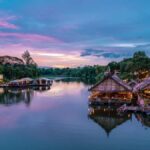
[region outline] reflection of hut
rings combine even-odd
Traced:
[[[141,114],[135,114],[136,117],[138,121],[140,121],[142,124],[143,125],[147,127],[150,127],[150,116],[149,115],[145,115],[140,113]]]
[[[127,113],[125,113],[121,115],[118,114],[117,109],[118,108],[106,107],[100,107],[96,108],[89,109],[91,110],[89,114],[89,117],[93,120],[103,128],[107,134],[108,136],[110,132],[118,126],[125,122],[126,121],[130,119],[131,119],[131,114]]]
[[[148,78],[146,79],[140,83],[135,86],[133,90],[134,93],[140,93],[143,97],[148,98],[150,98],[150,78]]]
[[[131,102],[132,96],[132,89],[128,84],[123,81],[115,74],[108,73],[104,78],[90,89],[91,93],[92,93],[90,97],[90,100],[98,100],[100,97],[101,101],[104,100],[105,100],[105,102],[112,100],[117,100],[114,102],[118,103],[116,102],[122,102],[127,103]]]
[[[45,78],[37,78],[39,79],[35,79],[33,84],[35,85],[42,86],[50,86],[52,84],[52,80]]]

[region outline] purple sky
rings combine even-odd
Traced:
[[[23,0],[25,1],[17,0],[0,0],[0,55],[10,55],[20,57],[25,50],[29,50],[36,62],[41,66],[65,67],[70,66],[70,67],[99,64],[104,65],[113,60],[119,61],[125,57],[131,57],[134,52],[140,50],[144,50],[150,56],[150,29],[149,31],[150,23],[150,1],[146,0],[143,2],[140,0],[77,0]]]

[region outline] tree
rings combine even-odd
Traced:
[[[30,54],[28,50],[24,52],[22,56],[22,57],[24,60],[27,66],[28,65],[35,65],[36,67],[36,64]]]

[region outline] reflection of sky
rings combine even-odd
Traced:
[[[69,95],[74,96],[80,94],[84,88],[85,88],[83,84],[81,83],[72,82],[71,84],[66,82],[66,83],[61,84],[61,82],[57,84],[54,84],[52,89],[48,92],[47,91],[46,95],[51,97],[54,96],[60,96]],[[80,90],[79,88],[80,85]],[[60,87],[59,85],[60,83]]]
[[[108,0],[81,0],[83,1],[75,0],[27,0],[23,2],[19,0],[0,0],[0,51],[1,55],[10,54],[16,55],[20,57],[23,52],[27,49],[29,50],[39,65],[46,66],[57,66],[55,67],[74,66],[99,63],[104,65],[112,60],[119,60],[124,57],[128,57],[132,55],[134,51],[141,50],[145,50],[149,54],[150,42],[150,32],[149,27],[150,23],[149,19],[150,13],[149,8],[150,2],[147,0],[146,1],[136,0],[131,1],[125,0],[114,0],[116,1]]]

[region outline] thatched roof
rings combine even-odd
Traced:
[[[123,88],[125,92],[126,91],[132,91],[132,88],[126,83],[122,80],[115,74],[107,73],[109,74],[106,74],[102,80],[89,89],[89,91],[94,91],[96,88],[97,87],[103,83],[105,81],[109,79],[113,80],[115,84],[119,85],[118,86]],[[102,89],[104,90],[100,89],[98,90],[102,92],[115,92],[115,91],[117,92],[124,91],[120,88],[118,88],[114,90],[114,89],[109,90],[111,89],[108,90],[110,91],[107,91],[107,88]],[[109,85],[103,85],[106,86],[111,86]]]
[[[134,80],[132,80],[127,84],[133,88],[134,87],[138,84],[138,82]]]
[[[147,87],[150,86],[150,78],[148,78],[146,79],[140,83],[135,86],[133,90],[135,92],[137,92],[143,90]]]

